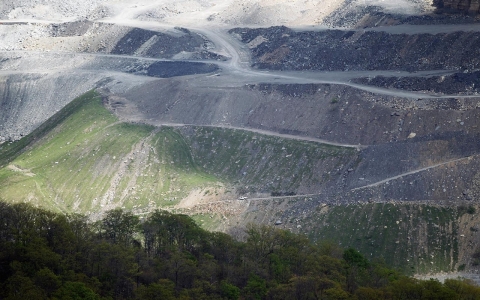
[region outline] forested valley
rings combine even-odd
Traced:
[[[84,216],[73,214],[69,215],[57,214],[25,204],[10,204],[0,201],[0,299],[285,299],[480,299],[480,288],[463,279],[447,279],[444,284],[434,280],[423,281],[402,275],[381,261],[369,261],[353,248],[344,249],[326,241],[314,244],[305,237],[271,227],[256,225],[248,226],[238,241],[227,234],[202,230],[189,216],[173,214],[165,211],[156,211],[145,217],[140,217],[119,209],[109,211],[102,220],[91,222]]]

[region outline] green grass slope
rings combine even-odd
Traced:
[[[94,213],[116,207],[125,207],[126,209],[147,210],[162,206],[175,204],[191,190],[200,187],[216,184],[217,179],[196,168],[187,145],[180,134],[170,128],[159,129],[149,126],[127,124],[118,121],[116,117],[103,107],[100,97],[93,91],[77,99],[30,136],[15,143],[6,145],[2,152],[4,165],[0,170],[0,197],[8,201],[19,202],[30,202],[56,211]],[[11,153],[24,152],[18,156]]]
[[[459,227],[461,223],[460,218],[467,212],[462,212],[456,207],[430,206],[432,205],[379,203],[371,204],[329,207],[320,207],[303,221],[303,226],[309,231],[305,233],[313,240],[329,240],[337,242],[346,247],[354,247],[369,258],[377,258],[381,257],[391,265],[401,269],[410,274],[419,274],[457,271],[459,265],[459,252],[466,251],[461,249]]]
[[[90,98],[94,96],[96,92],[90,91],[82,97],[75,99],[41,125],[30,134],[18,141],[6,143],[0,146],[0,166],[3,167],[9,162],[17,157],[29,146],[37,140],[41,138],[51,131],[56,125],[60,123],[75,112],[79,106],[83,106],[85,98]]]
[[[354,247],[369,259],[382,259],[389,265],[411,275],[418,274],[429,274],[443,272],[474,271],[478,269],[479,262],[476,258],[480,252],[478,241],[480,237],[479,227],[480,219],[479,208],[477,204],[450,206],[415,203],[374,203],[331,205],[316,202],[307,197],[279,198],[274,201],[255,201],[237,220],[246,222],[259,222],[306,235],[310,240],[322,243],[326,241],[338,244],[345,248]],[[282,221],[277,225],[276,220]]]
[[[181,131],[191,146],[192,154],[195,158],[196,162],[211,173],[235,183],[247,192],[261,192],[276,195],[315,193],[334,184],[339,172],[345,172],[350,164],[354,163],[357,158],[357,153],[354,149],[321,144],[317,143],[256,134],[248,131],[206,127],[197,127],[193,128],[185,128]]]

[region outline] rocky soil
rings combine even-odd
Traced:
[[[205,0],[174,0],[162,0],[153,2],[145,0],[123,0],[119,1],[105,0],[71,0],[67,1],[27,0],[4,0],[0,5],[0,18],[14,20],[66,20],[85,19],[96,20],[100,18],[106,18],[113,19],[117,18],[145,20],[155,20],[175,25],[207,23],[214,24],[227,24],[232,27],[242,25],[266,26],[277,25],[295,25],[332,24],[332,22],[342,22],[343,26],[351,25],[350,21],[355,21],[363,16],[376,12],[383,12],[403,14],[418,14],[433,10],[429,1],[415,0],[389,1],[367,0],[359,0],[339,1],[325,0],[321,2],[316,1],[246,0]]]
[[[449,75],[425,77],[393,77],[377,76],[370,78],[364,78],[354,79],[353,81],[357,83],[381,87],[392,88],[404,90],[419,91],[427,93],[435,93],[439,95],[444,94],[473,95],[477,95],[480,91],[480,71],[466,71]]]
[[[254,67],[275,70],[322,70],[326,71],[377,70],[396,70],[411,71],[444,69],[455,70],[474,70],[480,67],[479,53],[480,45],[480,32],[457,32],[445,34],[390,34],[385,32],[356,30],[358,31],[340,30],[310,31],[297,32],[285,27],[272,27],[274,28],[256,29],[240,28],[229,31],[239,35],[242,42],[248,44],[255,40],[261,40],[261,43],[256,43],[250,48],[252,53]]]
[[[401,23],[405,20],[405,15],[415,18],[419,16],[422,16],[426,13],[432,11],[431,3],[423,1],[411,0],[397,2],[393,5],[387,2],[372,0],[362,1],[346,0],[344,4],[322,20],[325,23],[332,27],[336,27],[351,28],[369,26],[369,23],[374,26],[383,25],[391,25]],[[372,21],[376,19],[374,23]]]
[[[433,4],[437,9],[437,13],[459,13],[468,14],[472,16],[477,16],[480,12],[480,4],[476,1],[468,0],[464,1],[454,0],[433,0]]]
[[[297,85],[266,84],[250,85],[239,88],[216,88],[214,95],[209,88],[190,89],[198,84],[193,78],[187,83],[178,78],[147,83],[122,95],[119,101],[136,107],[140,119],[160,123],[194,124],[256,128],[278,132],[326,139],[336,143],[370,145],[410,140],[411,132],[415,133],[415,140],[421,139],[430,140],[435,136],[439,139],[447,138],[466,130],[471,134],[478,131],[477,116],[478,98],[458,99],[425,99],[421,100],[373,94],[345,86],[325,84]],[[127,118],[130,111],[123,112],[120,107],[116,113]]]

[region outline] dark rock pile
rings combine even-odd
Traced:
[[[472,15],[476,15],[480,14],[480,1],[476,0],[434,0],[433,3],[434,6],[437,7],[438,12],[455,13],[459,13]]]
[[[456,73],[449,75],[426,77],[390,77],[378,76],[371,78],[363,78],[355,79],[354,82],[364,84],[382,87],[416,91],[423,91],[431,93],[458,94],[477,95],[480,91],[480,71]]]
[[[384,32],[357,30],[353,31],[333,30],[296,32],[285,27],[273,27],[269,28],[253,29],[239,28],[230,31],[240,35],[242,42],[249,43],[259,36],[266,40],[252,49],[253,64],[256,68],[282,70],[317,70],[334,71],[369,70],[402,70],[407,71],[449,69],[467,69],[471,70],[480,68],[480,32],[459,32],[439,34],[391,34]]]

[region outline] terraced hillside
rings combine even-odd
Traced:
[[[17,142],[4,144],[1,149],[5,164],[0,173],[2,199],[15,202],[24,201],[62,212],[85,212],[94,217],[113,207],[124,207],[139,214],[161,207],[190,214],[206,228],[235,232],[235,228],[249,222],[266,223],[306,234],[313,240],[338,242],[344,246],[353,246],[372,258],[380,257],[412,274],[436,271],[458,271],[473,263],[472,255],[478,250],[477,206],[466,203],[459,207],[400,203],[394,204],[379,204],[337,205],[344,185],[335,174],[350,173],[346,170],[360,159],[358,150],[304,141],[261,135],[241,130],[186,126],[175,128],[124,123],[105,109],[98,94],[91,92],[72,102],[32,134]]]
[[[386,1],[256,1],[172,1],[168,0],[72,1],[34,1],[2,1],[0,7],[0,199],[33,203],[56,211],[86,213],[94,220],[110,208],[122,207],[141,215],[159,207],[191,214],[206,229],[227,231],[241,238],[244,226],[249,222],[264,223],[307,234],[312,240],[330,240],[355,247],[370,258],[380,258],[411,273],[476,271],[478,246],[477,213],[480,194],[479,156],[480,114],[478,45],[480,26],[475,16],[439,13],[424,0]]]
[[[80,212],[94,214],[117,207],[124,207],[139,213],[161,207],[166,208],[187,205],[181,201],[190,197],[191,205],[201,201],[213,201],[237,198],[237,194],[257,195],[312,193],[321,188],[334,187],[335,181],[322,170],[335,170],[345,167],[356,155],[356,150],[310,142],[301,142],[289,139],[257,135],[245,131],[200,127],[157,127],[122,122],[101,105],[101,97],[92,91],[68,105],[32,134],[16,142],[3,144],[1,149],[4,166],[0,171],[2,198],[8,201],[25,201],[63,212]]]

